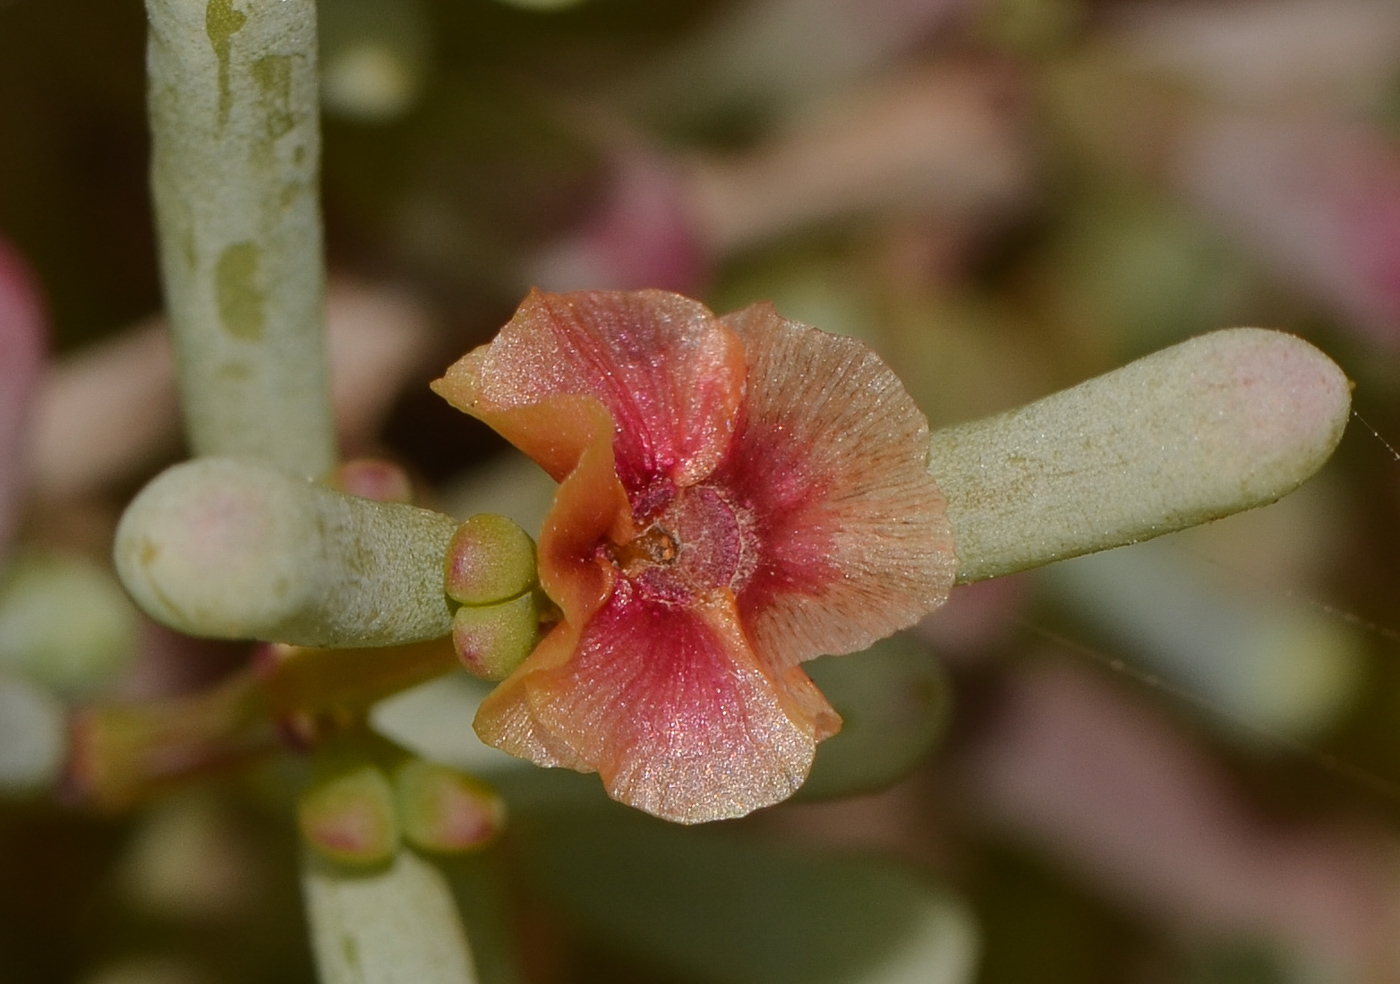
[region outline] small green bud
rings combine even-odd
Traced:
[[[459,658],[470,673],[483,679],[494,680],[504,679],[531,653],[537,641],[539,618],[536,600],[532,591],[500,604],[480,607],[462,606],[455,614],[453,624],[453,644]]]
[[[386,775],[377,766],[360,764],[318,779],[301,797],[298,806],[298,822],[302,835],[309,844],[328,859],[351,865],[373,865],[389,860],[398,848],[400,834],[393,790]]]
[[[423,850],[444,853],[458,853],[482,847],[500,831],[505,820],[504,804],[494,790],[484,783],[449,767],[419,759],[410,759],[401,764],[393,776],[399,807],[399,817],[405,839],[414,846]]]
[[[458,528],[449,545],[445,563],[445,586],[448,597],[464,605],[488,605],[518,596],[536,582],[536,555],[534,542],[522,528],[503,516],[483,513],[470,518]]]
[[[322,106],[326,114],[361,124],[382,124],[396,121],[412,109],[424,92],[430,68],[433,29],[421,0],[330,0],[316,4],[320,42]]]

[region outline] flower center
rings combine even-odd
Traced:
[[[644,594],[656,600],[687,603],[716,589],[725,588],[738,592],[752,573],[758,559],[750,511],[734,504],[720,488],[702,485],[680,489],[638,536],[624,544],[610,546],[608,553],[620,572]]]
[[[611,546],[610,553],[613,561],[624,573],[629,574],[654,566],[668,566],[673,564],[679,552],[679,546],[671,533],[654,523],[641,534],[625,544]]]

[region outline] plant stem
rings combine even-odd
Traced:
[[[1274,501],[1305,481],[1326,461],[1340,439],[1349,415],[1351,385],[1338,367],[1306,341],[1278,332],[1243,327],[1200,336],[1027,406],[1003,414],[936,432],[932,437],[930,469],[947,498],[962,582],[981,580],[1120,545],[1137,542]]]
[[[334,464],[335,452],[323,324],[324,277],[318,184],[319,140],[315,2],[306,0],[174,0],[147,0],[149,107],[153,137],[152,180],[166,300],[175,341],[186,426],[194,454],[256,456],[308,477],[322,474]]]
[[[69,766],[69,784],[74,792],[109,811],[123,810],[190,777],[267,754],[278,747],[279,737],[257,678],[246,671],[230,677],[211,690],[152,703],[87,708],[76,715],[71,727],[72,749]]]
[[[376,701],[461,668],[450,637],[399,646],[331,649],[271,646],[274,663],[260,671],[261,685],[271,712],[279,716],[310,715],[342,715],[363,716]]]
[[[256,666],[232,675],[211,690],[150,702],[85,708],[76,715],[71,728],[72,750],[67,785],[72,794],[110,810],[126,809],[186,779],[275,751],[289,738],[307,742],[361,720],[378,700],[456,669],[459,665],[449,638],[406,646],[332,650],[271,646]],[[60,760],[64,741],[56,702],[53,722],[59,733],[50,736],[35,728],[0,748],[0,788],[12,788],[34,776],[41,777],[46,757]],[[46,708],[36,705],[23,680],[0,675],[0,709],[24,723],[40,718]],[[0,726],[0,739],[9,736]]]

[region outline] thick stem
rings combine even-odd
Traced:
[[[364,715],[374,702],[461,668],[450,637],[390,647],[325,649],[277,646],[270,647],[270,661],[262,666],[259,674],[270,710],[280,716],[306,715]]]
[[[206,458],[174,466],[148,485],[129,506],[118,528],[114,553],[121,580],[144,610],[163,624],[192,635],[260,639],[310,646],[382,646],[438,638],[452,632],[452,615],[444,588],[443,559],[458,522],[450,517],[404,504],[375,502],[341,493],[254,461]]]
[[[406,646],[331,650],[273,646],[256,668],[233,675],[211,690],[153,702],[90,707],[78,713],[73,724],[68,780],[71,793],[112,810],[126,809],[186,779],[275,750],[289,736],[314,742],[324,724],[330,733],[362,718],[376,701],[450,671],[459,665],[449,639]],[[41,772],[51,757],[61,759],[65,743],[60,705],[19,678],[0,675],[0,755],[0,790],[13,789]],[[43,724],[46,713],[53,718],[52,728]]]
[[[166,299],[178,356],[182,402],[192,449],[198,455],[256,456],[308,477],[328,471],[335,457],[323,324],[324,275],[318,185],[319,149],[315,3],[309,0],[147,0],[149,105],[153,137],[152,179]]]
[[[1341,437],[1350,412],[1350,384],[1339,368],[1306,341],[1278,332],[1243,327],[1203,335],[1016,410],[933,434],[930,469],[947,497],[962,583],[990,578],[1111,547],[1144,540],[1277,500],[1307,479],[1327,460]]]

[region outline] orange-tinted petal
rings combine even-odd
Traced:
[[[760,539],[758,567],[739,593],[739,611],[756,650],[781,668],[818,655],[855,651],[917,620],[945,600],[958,569],[944,499],[927,471],[929,437],[926,421],[891,370],[863,344],[780,318],[770,304],[758,304],[722,319],[741,336],[748,360],[748,393],[744,417],[727,462],[712,479],[754,512],[754,527]]]
[[[611,796],[623,802],[669,820],[691,823],[738,816],[786,798],[798,788],[810,767],[817,742],[837,730],[839,718],[799,668],[775,674],[754,655],[740,626],[732,595],[723,590],[691,609],[644,601],[622,588],[586,625],[575,646],[561,625],[556,646],[549,638],[511,680],[515,687],[491,694],[477,716],[477,730],[487,742],[546,765],[563,765],[600,772]]]
[[[545,767],[563,767],[582,772],[594,771],[594,766],[582,757],[564,740],[538,724],[530,707],[528,682],[535,674],[555,669],[566,664],[576,649],[580,633],[577,625],[565,621],[556,626],[517,669],[485,698],[479,707],[473,723],[474,729],[483,742]]]
[[[570,428],[579,435],[582,449],[572,470],[563,479],[541,530],[539,556],[541,586],[572,623],[582,625],[610,595],[615,572],[610,565],[595,562],[596,548],[605,541],[626,541],[634,531],[626,493],[616,474],[612,445],[613,420],[596,400],[586,397],[559,397],[536,406],[509,411],[505,416],[532,418],[533,425],[545,430],[554,421],[568,419]]]
[[[511,430],[545,434],[556,424],[578,447],[573,466],[561,483],[541,533],[539,555],[541,587],[564,613],[564,620],[549,633],[519,667],[485,699],[476,717],[476,729],[484,741],[545,766],[560,766],[591,772],[591,766],[547,732],[537,729],[529,712],[525,682],[533,673],[563,665],[575,650],[581,629],[612,594],[617,572],[610,563],[595,561],[596,547],[605,540],[624,541],[633,534],[629,502],[615,472],[612,448],[613,421],[599,402],[591,397],[566,396],[493,414],[494,419]]]
[[[500,426],[502,411],[539,404],[558,396],[590,396],[598,400],[614,420],[617,473],[628,490],[637,493],[663,477],[678,486],[690,485],[713,470],[727,451],[743,394],[744,358],[739,340],[700,303],[662,290],[597,291],[547,295],[533,290],[495,340],[460,359],[433,388],[453,405],[487,422],[561,480],[571,469],[581,449],[570,435]]]
[[[615,471],[612,444],[613,422],[598,400],[584,396],[556,396],[536,404],[514,407],[483,415],[490,425],[519,445],[523,441],[536,450],[544,449],[539,457],[567,463],[555,501],[543,524],[539,545],[540,585],[571,621],[582,625],[611,592],[613,568],[594,562],[596,550],[604,541],[624,542],[634,534],[628,499]]]

